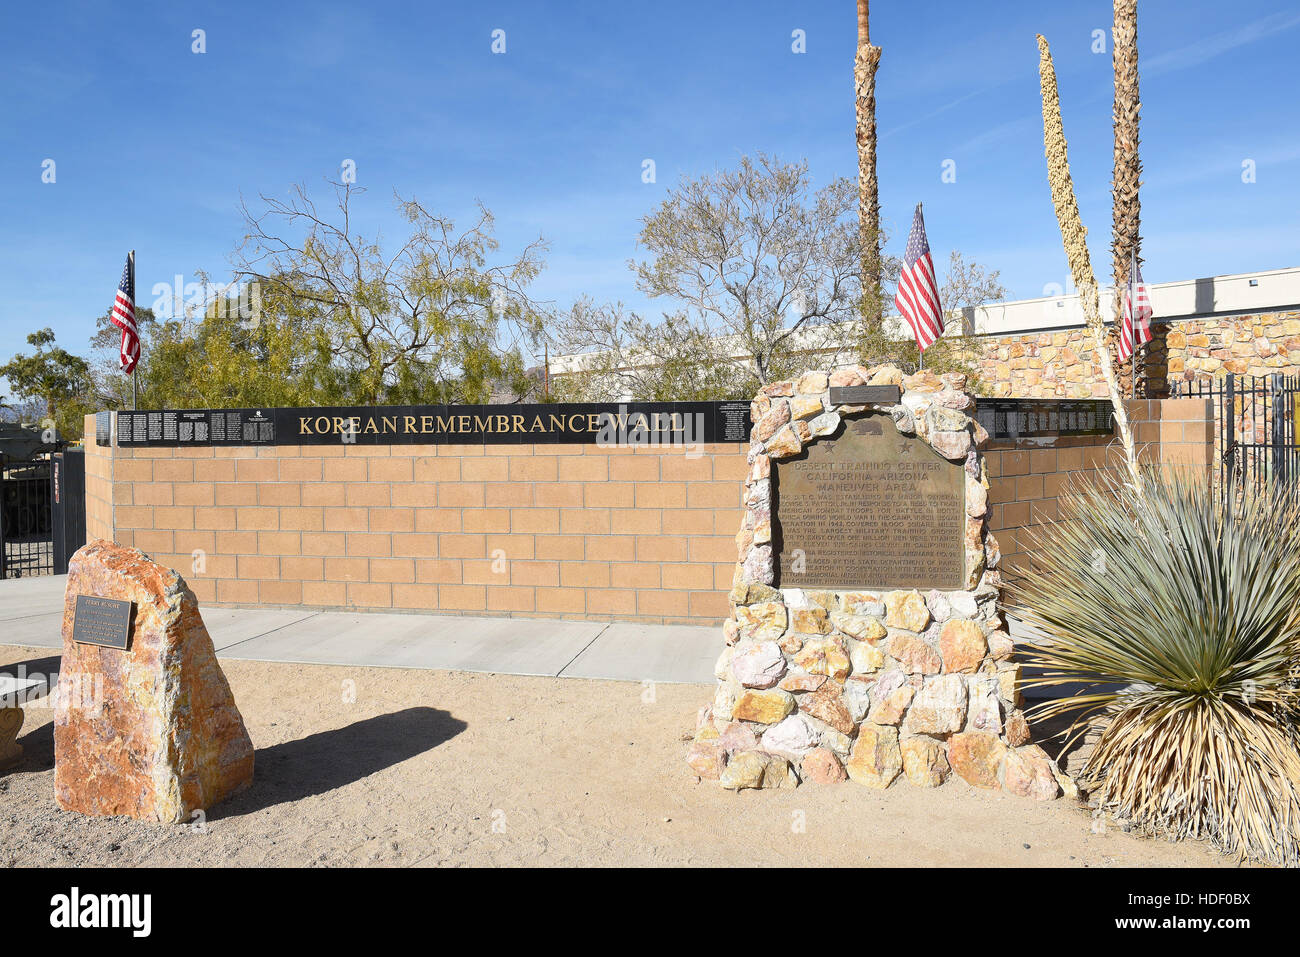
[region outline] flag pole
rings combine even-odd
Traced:
[[[130,285],[132,297],[132,307],[135,307],[136,282],[135,251],[134,249],[129,252],[130,272]],[[138,410],[138,382],[136,376],[136,372],[138,365],[138,359],[131,372],[132,386],[132,410]]]
[[[918,341],[918,373],[924,370],[924,350]],[[921,213],[923,204],[918,202],[917,207],[917,211]],[[944,321],[942,315],[940,315],[940,322]],[[940,334],[942,335],[942,330]]]
[[[1137,369],[1141,347],[1137,342],[1136,313],[1136,306],[1131,300],[1133,293],[1133,284],[1136,261],[1136,247],[1134,246],[1131,251],[1130,273],[1128,279],[1128,285],[1125,295],[1130,300],[1129,311],[1133,317],[1131,321],[1132,325],[1130,334],[1132,338],[1133,350],[1130,360],[1131,364],[1131,394],[1133,399],[1138,399],[1137,386]],[[1119,320],[1123,321],[1122,314]],[[1121,305],[1121,313],[1124,306]],[[1125,301],[1123,296],[1121,302]]]

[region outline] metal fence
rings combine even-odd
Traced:
[[[15,460],[0,452],[0,578],[15,578],[54,573],[53,524],[51,487],[51,466],[49,454],[42,454],[29,460]]]
[[[1297,395],[1300,391],[1300,376],[1275,375],[1253,376],[1231,374],[1212,378],[1206,377],[1174,384],[1174,398],[1210,398],[1215,400],[1216,438],[1215,481],[1225,494],[1263,487],[1272,482],[1300,492],[1300,456]]]

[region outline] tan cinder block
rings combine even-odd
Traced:
[[[279,577],[279,558],[272,556],[250,555],[242,555],[238,557],[237,572],[238,576],[243,579],[273,579]]]
[[[330,581],[367,581],[369,574],[369,558],[354,558],[329,556],[323,559],[323,579]]]
[[[320,507],[288,507],[279,509],[279,527],[286,530],[319,531],[324,530],[324,509]]]
[[[429,533],[393,534],[393,554],[397,557],[429,558],[437,556],[438,535]]]
[[[294,531],[262,531],[257,533],[257,553],[264,555],[275,554],[279,555],[290,554],[299,554],[301,533]]]
[[[535,538],[535,554],[538,559],[563,561],[584,560],[587,537],[580,535],[540,535]]]
[[[498,564],[489,559],[464,559],[461,564],[461,583],[469,585],[507,584],[509,580],[508,565],[505,561]]]
[[[459,509],[447,508],[417,508],[415,512],[416,531],[434,533],[461,531],[461,513]]]
[[[391,557],[392,543],[390,534],[361,533],[346,534],[346,555],[356,557]]]
[[[369,509],[359,507],[353,508],[337,507],[325,509],[323,513],[324,530],[348,532],[364,531],[368,529]]]
[[[688,506],[686,483],[667,483],[661,482],[653,483],[644,482],[636,484],[634,505],[639,509],[652,508],[682,508]]]
[[[393,583],[415,583],[415,563],[413,559],[407,558],[371,558],[370,563],[369,575],[371,581]]]
[[[216,534],[216,549],[217,553],[233,555],[256,552],[256,532],[248,530],[238,531],[226,531],[218,530]]]
[[[661,567],[658,563],[630,562],[611,564],[611,583],[614,588],[624,589],[661,588]],[[730,576],[735,564],[729,565],[727,587],[730,588]]]
[[[455,482],[461,480],[461,463],[459,459],[452,457],[419,456],[413,459],[413,479],[417,482]]]
[[[235,469],[235,462],[231,460],[216,459],[204,462],[202,466],[204,478],[215,483],[226,482],[234,482],[236,478]]]
[[[258,602],[258,590],[259,582],[255,580],[233,579],[222,579],[217,582],[217,600],[224,603],[251,604]]]
[[[137,531],[133,545],[151,556],[169,553],[173,551],[173,532],[169,530],[144,529]]]
[[[749,469],[746,454],[743,448],[739,451],[731,451],[712,455],[712,463],[713,478],[717,481],[728,481],[743,482]]]
[[[171,506],[173,502],[173,486],[169,483],[152,483],[139,483],[134,486],[133,500],[135,505],[148,506]]]
[[[302,604],[303,585],[301,581],[287,580],[278,581],[262,581],[259,585],[259,603],[270,605],[285,605],[289,606]]]
[[[529,483],[498,482],[485,484],[485,506],[490,507],[516,507],[536,504],[534,497],[534,486]]]
[[[393,606],[397,608],[433,611],[438,609],[437,586],[432,584],[393,584]]]
[[[689,600],[687,592],[659,590],[640,590],[636,592],[637,598],[637,612],[641,615],[654,618],[672,617],[683,618],[689,614]]]
[[[386,507],[391,504],[390,485],[382,483],[350,483],[345,485],[345,502],[348,507]]]
[[[509,509],[466,508],[462,512],[462,530],[467,533],[488,532],[509,532],[511,528],[510,518],[511,514]]]
[[[610,511],[606,509],[566,509],[560,511],[560,530],[562,534],[606,535],[611,533]]]
[[[558,460],[558,480],[564,482],[603,482],[611,478],[609,474],[608,460],[604,458],[595,456],[578,456]]]
[[[534,589],[527,587],[500,585],[489,585],[486,590],[486,610],[500,612],[533,612],[536,606]]]
[[[730,611],[726,592],[720,590],[692,591],[689,596],[688,612],[690,619],[710,618],[722,621],[727,617]]]
[[[363,459],[343,458],[326,459],[323,462],[322,477],[325,482],[340,482],[346,484],[365,482],[367,478],[367,462]]]
[[[348,604],[365,608],[384,608],[392,606],[392,587],[389,583],[361,582],[351,582],[346,585],[346,596]]]
[[[1030,474],[1030,459],[1029,452],[1020,450],[1009,450],[1003,453],[1000,474],[1004,476],[1014,476]]]
[[[446,610],[475,611],[486,611],[486,587],[481,585],[467,585],[445,584],[439,586],[439,607]]]
[[[1044,494],[1044,479],[1042,474],[1031,474],[1033,475],[1019,476],[1016,480],[1016,500],[1023,501],[1041,499]]]
[[[343,607],[346,603],[346,586],[338,582],[303,582],[303,604],[322,607]]]
[[[213,482],[196,482],[187,483],[177,483],[173,485],[173,497],[175,505],[192,506],[211,506],[215,503]]]
[[[513,533],[536,534],[554,534],[560,532],[560,511],[556,508],[515,508],[510,510],[510,526],[509,531]]]
[[[279,467],[279,479],[284,482],[319,483],[323,478],[323,459],[313,454],[309,457],[287,458],[281,461]]]
[[[712,587],[712,567],[687,563],[665,563],[660,566],[662,587],[668,589],[697,589],[703,587]]]
[[[415,510],[407,508],[373,508],[369,510],[368,522],[370,531],[381,532],[413,532],[415,525]]]
[[[530,484],[533,491],[533,498],[535,505],[543,507],[557,507],[566,508],[581,507],[583,503],[583,487],[581,483],[568,482],[564,483],[554,482]]]
[[[638,536],[636,550],[637,560],[643,562],[682,562],[688,560],[689,548],[686,536]]]
[[[154,463],[154,481],[179,482],[188,482],[196,480],[195,462],[186,460],[160,459]]]
[[[486,558],[486,542],[484,534],[471,534],[449,533],[439,536],[439,553],[442,557],[453,558]]]
[[[610,586],[610,563],[600,562],[585,561],[560,563],[560,582],[562,587],[587,588],[606,588]]]
[[[340,507],[345,506],[345,486],[341,483],[308,482],[301,485],[301,504],[305,506]]]
[[[597,616],[601,615],[616,616],[633,616],[637,613],[635,593],[619,589],[604,589],[597,588],[587,591],[587,614]]]
[[[238,481],[264,483],[278,481],[278,459],[242,459],[237,461],[236,468],[236,476]]]
[[[616,456],[608,459],[608,471],[609,479],[617,481],[628,481],[650,483],[657,483],[660,478],[660,461],[658,457],[638,456]]]
[[[662,512],[657,509],[615,509],[611,510],[611,531],[615,533],[638,534],[659,534],[665,530],[662,519]]]
[[[714,479],[713,470],[714,457],[705,455],[689,455],[682,451],[664,453],[660,463],[660,474],[663,481],[678,482],[710,482]],[[741,472],[740,481],[744,478],[745,472]]]
[[[462,563],[461,559],[435,558],[433,559],[420,559],[416,561],[416,580],[421,583],[442,584],[455,584],[461,582],[462,568]]]
[[[303,555],[342,555],[345,550],[345,535],[341,532],[302,532],[301,537],[301,551]]]
[[[368,467],[368,477],[371,482],[411,482],[413,478],[413,460],[405,457],[395,457],[391,458],[374,458],[369,460]]]
[[[270,506],[301,506],[302,488],[298,483],[278,483],[268,482],[258,484],[256,488],[259,505]]]
[[[576,614],[583,614],[585,610],[585,603],[586,593],[576,589],[538,587],[536,591],[536,611],[555,615]]]
[[[391,504],[396,507],[431,508],[437,505],[437,485],[425,483],[406,483],[391,485]]]
[[[519,482],[556,482],[558,478],[558,459],[554,457],[538,457],[534,458],[511,458],[504,461],[509,461],[509,480]]]
[[[136,483],[153,481],[153,462],[148,460],[125,458],[119,458],[114,465],[114,476],[117,481],[123,481]]]
[[[729,567],[734,563],[736,547],[733,538],[718,536],[690,536],[688,540],[688,556],[691,562],[708,563],[723,563]]]
[[[613,562],[627,562],[635,560],[635,537],[630,535],[610,535],[606,536],[593,536],[586,541],[586,557],[591,560]]]
[[[506,458],[498,457],[481,457],[465,459],[461,464],[461,480],[467,482],[500,482],[507,481],[510,476],[510,464]]]
[[[525,559],[531,559],[535,557],[535,536],[527,534],[504,533],[494,534],[486,534],[486,547],[489,558],[504,557],[508,560]]]
[[[484,487],[482,483],[460,483],[440,483],[437,488],[438,502],[440,508],[460,508],[483,507],[485,502]],[[501,462],[510,460],[498,459],[493,461]]]
[[[512,584],[524,586],[559,586],[559,561],[510,560],[508,567],[509,580]]]
[[[215,496],[214,501],[217,506],[249,506],[257,504],[257,488],[255,484],[233,483],[218,483],[214,487]]]
[[[302,580],[319,581],[324,579],[324,558],[316,556],[286,556],[281,558],[281,577],[287,580],[301,581]]]
[[[160,506],[153,509],[153,527],[188,530],[194,528],[194,508],[188,507],[172,506],[164,507]]]
[[[734,506],[738,507],[742,500],[742,489],[739,483],[727,482],[715,482],[711,483],[700,483],[688,485],[687,503],[690,508],[714,508]]]

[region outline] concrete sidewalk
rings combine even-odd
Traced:
[[[672,683],[713,683],[713,666],[722,646],[721,627],[644,625],[622,622],[582,622],[541,619],[511,619],[429,614],[389,614],[299,610],[206,607],[200,611],[220,657],[244,660],[446,670]],[[60,649],[62,608],[66,576],[44,576],[0,582],[0,643]]]

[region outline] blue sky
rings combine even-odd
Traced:
[[[476,197],[494,211],[504,252],[542,233],[552,246],[535,294],[563,305],[583,293],[658,311],[638,294],[625,262],[636,253],[637,220],[655,207],[679,176],[700,174],[759,150],[808,161],[818,182],[856,174],[852,65],[856,35],[854,2],[541,2],[282,4],[69,3],[53,0],[8,9],[0,49],[6,83],[0,116],[0,359],[14,354],[30,330],[51,325],[63,346],[85,352],[95,317],[109,306],[127,249],[139,251],[138,299],[147,305],[152,285],[202,269],[226,279],[229,253],[241,235],[238,200],[304,183],[321,198],[347,158],[368,191],[357,210],[363,231],[399,235],[393,189],[453,215],[467,215]],[[1013,299],[1034,296],[1068,279],[1044,171],[1034,34],[1044,32],[1056,57],[1075,182],[1100,279],[1109,272],[1112,60],[1092,51],[1094,30],[1110,28],[1109,2],[878,2],[873,5],[873,40],[884,48],[878,82],[880,200],[893,254],[900,253],[913,206],[923,200],[936,262],[954,248],[1001,273]],[[1300,265],[1300,138],[1296,134],[1300,81],[1291,65],[1300,42],[1300,8],[1291,2],[1141,0],[1139,34],[1143,73],[1143,219],[1146,278],[1154,282]],[[506,54],[491,53],[491,32],[506,30]],[[194,29],[206,31],[206,54],[191,53]],[[642,183],[642,160],[656,161],[657,182]],[[940,182],[944,160],[955,161],[956,183]],[[1242,183],[1242,162],[1255,160],[1256,183]],[[791,52],[795,29],[805,31],[807,53]],[[45,159],[55,160],[56,182],[40,180]]]

